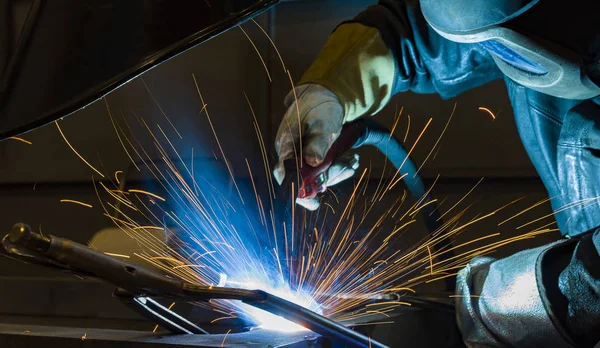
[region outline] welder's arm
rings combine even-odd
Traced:
[[[407,5],[405,1],[395,0],[381,0],[378,4],[369,7],[352,20],[339,25],[331,35],[317,58],[298,83],[295,91],[290,92],[286,98],[285,103],[288,109],[280,125],[276,139],[276,148],[280,161],[273,174],[280,183],[285,175],[282,162],[297,153],[302,134],[302,154],[307,164],[315,166],[321,162],[331,145],[339,135],[342,125],[359,117],[374,115],[386,105],[394,94],[407,91],[422,93],[435,93],[447,98],[500,77],[500,73],[484,49],[476,45],[454,43],[442,38],[427,25],[418,6]],[[356,159],[347,155],[348,162],[341,161],[335,165],[336,173],[327,178],[338,182],[352,175],[356,167]],[[303,202],[313,208],[318,206],[318,202]]]
[[[476,258],[457,276],[457,293],[456,306],[458,323],[465,342],[471,347],[593,347],[600,342],[600,230],[579,240],[565,240],[537,248],[523,251],[504,259]]]

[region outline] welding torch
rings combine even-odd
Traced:
[[[285,318],[322,336],[343,344],[347,347],[373,347],[382,348],[386,346],[310,310],[261,290],[254,290],[198,285],[170,277],[106,254],[70,240],[51,236],[45,236],[31,231],[30,226],[20,223],[13,226],[9,234],[3,238],[0,252],[6,256],[17,260],[51,267],[88,277],[95,277],[113,284],[120,288],[116,293],[117,298],[124,291],[140,298],[162,297],[190,301],[207,301],[214,299],[239,300],[247,304]],[[188,322],[179,326],[188,327],[187,333],[207,333]],[[144,300],[144,305],[148,306],[152,305]]]
[[[315,198],[318,194],[327,191],[327,174],[328,170],[339,156],[353,149],[357,149],[366,146],[372,146],[378,149],[392,164],[397,171],[394,177],[402,178],[408,191],[416,202],[427,229],[431,236],[440,231],[443,224],[438,207],[418,174],[418,169],[401,142],[387,128],[370,118],[361,118],[343,125],[340,135],[332,145],[321,163],[314,167],[307,164],[303,158],[288,159],[283,162],[286,174],[283,187],[288,188],[294,180],[299,180],[297,198]],[[451,259],[455,254],[450,250],[450,241],[447,237],[439,241],[434,248],[439,251],[444,250],[441,259]],[[455,282],[450,278],[446,278],[446,286],[448,291],[455,291]]]

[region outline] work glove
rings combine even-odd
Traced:
[[[274,171],[274,177],[281,186],[286,174],[283,161],[295,158],[300,155],[300,151],[295,151],[301,146],[300,137],[302,137],[302,156],[306,164],[315,167],[321,164],[331,146],[341,133],[344,116],[344,110],[338,98],[329,89],[317,84],[307,84],[296,87],[295,91],[290,91],[284,101],[287,110],[279,127],[275,141],[275,145],[279,161]],[[349,178],[354,174],[359,165],[359,159],[358,154],[346,153],[337,158],[327,171],[324,178],[325,186],[329,187]],[[318,198],[309,199],[297,198],[296,203],[310,210],[316,210],[319,206]]]
[[[357,23],[347,23],[339,26],[331,35],[317,58],[301,78],[295,90],[290,92],[285,99],[287,109],[279,128],[275,143],[279,161],[273,172],[277,182],[281,184],[286,174],[283,164],[284,160],[294,158],[301,153],[306,164],[314,167],[322,162],[332,144],[339,136],[344,123],[350,122],[360,117],[374,115],[386,105],[391,96],[395,72],[395,63],[392,54],[380,36],[377,29]],[[351,177],[358,168],[358,155],[345,153],[335,159],[324,177],[325,186],[331,186]],[[318,199],[297,199],[297,203],[310,210],[316,210],[319,205]],[[302,140],[302,151],[300,151],[300,140]]]

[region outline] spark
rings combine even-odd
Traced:
[[[432,118],[430,118],[417,138],[411,148],[408,152],[405,158],[398,168],[394,176],[394,178],[399,174],[403,166],[410,157],[411,154],[421,138],[430,124],[432,120]],[[390,185],[386,191],[388,191],[392,189],[395,184],[395,183]]]
[[[261,54],[257,47],[253,41],[242,27],[240,24],[239,26],[238,26],[243,33],[254,48],[260,59],[263,65],[267,75],[270,82],[272,82],[271,76],[268,69],[266,64]]]
[[[145,88],[149,94],[151,98],[162,114],[171,126],[180,139],[184,139],[183,138],[172,122],[166,114],[153,95],[145,82],[144,78],[142,76],[140,79]]]
[[[432,276],[433,274],[433,262],[432,255],[430,249],[429,245],[428,247],[427,245],[427,249],[429,256],[430,268],[430,272]]]
[[[244,90],[244,95],[253,117],[254,125],[262,155],[264,171],[267,178],[268,188],[273,198],[276,198],[275,193],[275,189],[272,176],[269,168],[271,167],[268,157],[267,150],[259,125],[258,120],[255,113],[253,108],[247,95]],[[271,205],[273,205],[271,198]]]
[[[478,185],[482,182],[484,178],[482,177],[471,189],[471,190],[466,193],[462,198],[449,209],[438,218],[437,221],[439,221],[452,210],[457,206],[465,199],[469,196],[469,194],[473,192]]]
[[[454,276],[455,276],[459,273],[454,273],[450,274],[447,274],[440,277],[435,278],[427,280],[426,283],[430,283],[435,281],[440,280]],[[462,266],[461,267],[462,269]]]
[[[524,224],[517,227],[516,229],[520,229],[531,224],[544,219],[555,216],[558,213],[572,208],[575,206],[580,205],[584,205],[585,203],[589,203],[589,202],[598,200],[600,197],[593,197],[572,202],[565,205],[552,213],[548,214]]]
[[[104,175],[94,167],[79,154],[69,142],[63,132],[58,123],[58,121],[55,121],[55,124],[64,140],[74,153],[86,164],[103,178],[104,178]]]
[[[244,205],[244,201],[234,176],[230,165],[226,158],[224,151],[217,136],[216,132],[214,128],[208,112],[208,108],[203,108],[203,109],[208,121],[222,156],[227,167],[231,178],[235,186],[241,201]],[[202,104],[206,105],[201,94],[195,75],[196,74],[192,74],[196,89]]]
[[[14,137],[15,136],[7,138],[9,139],[19,141],[25,143],[29,145],[32,145],[32,142],[19,137]]]
[[[551,200],[553,198],[546,198],[525,209],[509,218],[499,223],[498,226],[499,226],[513,219],[534,208]]]
[[[335,210],[331,204],[327,203],[324,204],[329,207],[332,211],[332,212],[335,216]]]
[[[376,303],[366,304],[365,307],[381,306],[388,305],[397,305],[412,306],[412,304],[407,302],[397,301],[389,301],[385,302],[380,302]],[[408,289],[411,290],[413,289]]]
[[[85,334],[81,337],[82,341],[85,341],[87,337],[87,333],[83,333]]]
[[[404,107],[401,107],[401,108],[398,114],[397,115],[396,119],[390,132],[389,138],[391,138],[393,135],[400,119],[403,111]]]
[[[164,202],[166,199],[160,196],[150,192],[142,190],[134,189],[129,189],[128,192],[133,193],[138,193],[148,195],[155,198],[160,200]]]
[[[122,147],[126,154],[129,158],[131,162],[138,171],[140,171],[140,169],[135,162],[127,149],[124,144],[117,128],[117,126],[110,110],[110,108],[107,100],[105,96],[103,99],[110,119],[118,139]],[[118,184],[119,182],[118,177],[117,179],[116,178]],[[115,179],[117,174],[115,172]]]
[[[103,253],[110,256],[125,258],[130,258],[130,256],[128,255],[120,254],[105,252]]]
[[[92,205],[90,204],[75,200],[67,199],[61,199],[60,202],[63,203],[74,203],[85,207],[92,208]]]
[[[212,320],[211,323],[211,324],[221,320],[230,319],[235,319],[239,317],[236,316],[223,316],[225,317],[220,317]]]
[[[388,318],[391,316],[383,312],[375,310],[369,310],[364,312],[368,314],[369,313],[378,314],[382,315]]]
[[[358,326],[375,325],[392,324],[395,322],[393,321],[380,321],[378,322],[374,322],[360,323],[356,323],[351,326],[355,327]]]
[[[225,341],[228,335],[231,331],[231,329],[229,329],[225,335],[221,344],[221,347],[224,347]]]
[[[254,23],[263,33],[267,38],[271,44],[279,58],[283,68],[284,73],[286,71],[287,71],[285,64],[280,53],[272,39],[267,33],[255,20],[256,19],[251,19]]]
[[[184,267],[189,268],[206,268],[206,266],[200,265],[191,264],[187,265],[181,265],[173,267],[173,269],[184,268]]]
[[[457,103],[455,103],[453,109],[449,118],[445,126],[437,140],[424,160],[423,160],[421,164],[413,176],[413,178],[417,176],[423,167],[424,165],[431,155],[436,148],[438,144],[441,140],[447,129],[455,113]]]
[[[407,120],[408,120],[406,132],[404,137],[403,142],[405,143],[407,139],[409,133],[411,121],[410,115],[407,115]]]
[[[494,121],[496,118],[496,117],[493,113],[492,111],[487,108],[483,107],[479,107],[478,109],[486,112],[491,116]]]
[[[123,171],[119,170],[117,171],[116,171],[114,175],[115,177],[115,179],[118,185],[120,185],[120,181],[118,175],[123,173]]]
[[[298,103],[298,100],[295,87],[291,75],[290,71],[288,69],[287,73],[292,89],[292,90],[294,97],[294,102],[296,110],[297,118],[298,122],[298,126],[299,154],[299,161],[297,161],[299,164],[300,168],[302,168],[303,162],[303,158],[304,158],[302,153],[303,149],[303,140],[301,120]]]

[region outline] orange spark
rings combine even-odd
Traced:
[[[139,167],[137,165],[131,156],[129,152],[125,146],[117,128],[117,125],[113,117],[108,103],[106,98],[107,97],[103,98],[110,119],[118,139],[124,151],[131,161],[131,162],[138,171],[140,171]],[[119,125],[119,130],[120,128],[122,133],[122,130],[120,126]],[[124,132],[123,133],[125,136]],[[117,181],[118,183],[118,178]]]
[[[118,175],[123,173],[123,171],[119,170],[120,171],[116,171],[114,175],[115,177],[115,179],[118,185],[120,185],[120,181],[118,177]]]
[[[55,123],[60,133],[64,140],[74,153],[85,163],[92,169],[97,173],[103,178],[104,178],[104,175],[99,171],[95,168],[79,154],[69,142],[59,126],[58,121],[55,121]]]
[[[105,252],[103,253],[110,256],[126,258],[130,258],[130,256],[121,254],[111,253],[107,252]]]
[[[408,122],[407,127],[407,129],[404,137],[403,142],[406,142],[410,128],[411,118],[410,120],[410,115],[407,115]]]
[[[266,64],[260,52],[255,44],[246,32],[241,26],[238,26],[252,45],[257,53],[265,69],[267,75],[270,82],[272,82],[271,76],[268,69]]]
[[[438,221],[439,221],[448,213],[463,201],[469,194],[473,192],[478,185],[482,182],[484,178],[482,177],[474,186],[470,191],[466,194],[456,203],[448,210],[440,216],[437,220]]]
[[[392,128],[390,132],[389,138],[391,138],[392,137],[400,119],[403,111],[403,107],[401,107],[400,111],[397,116]]]
[[[228,335],[231,331],[231,329],[229,329],[225,335],[222,342],[221,347],[224,347],[225,341]]]
[[[251,19],[258,28],[260,29],[270,42],[275,51],[279,58],[282,64],[283,70],[284,72],[287,71],[284,62],[280,53],[275,44],[271,38],[261,26],[253,19]]]
[[[180,138],[180,139],[184,139],[183,138],[174,125],[163,110],[162,108],[157,101],[154,96],[149,89],[144,80],[142,76],[140,79],[142,82],[145,88],[148,92],[155,104],[168,122]]]
[[[492,111],[487,108],[484,107],[480,107],[477,109],[487,112],[495,121],[496,117],[492,112]]]
[[[29,145],[32,145],[32,142],[24,139],[23,138],[15,137],[9,137],[8,139],[19,141],[25,143]]]
[[[138,193],[148,195],[158,199],[164,202],[166,199],[153,193],[147,191],[135,189],[130,189],[129,192],[132,193]]]
[[[431,149],[431,150],[424,160],[422,162],[420,166],[413,176],[414,177],[416,177],[424,165],[431,155],[436,148],[438,144],[441,140],[453,117],[456,109],[457,103],[455,103],[453,109],[449,118],[446,124],[439,137]]]
[[[92,205],[79,201],[67,199],[61,199],[60,202],[63,203],[73,203],[90,208],[92,208]]]
[[[138,226],[133,228],[133,230],[139,230],[144,229],[142,230],[150,229],[163,231],[165,229],[162,227],[157,226],[153,226],[147,225],[149,226]]]
[[[290,71],[288,69],[287,73],[291,84],[294,97],[298,122],[299,142],[299,152],[300,156],[298,157],[302,160],[298,161],[297,162],[299,163],[300,167],[301,168],[303,164],[303,160],[302,162],[303,157],[302,152],[303,142],[302,129],[299,110],[297,95],[295,89],[291,75]]]
[[[245,204],[240,190],[238,186],[234,176],[233,171],[225,155],[225,153],[220,143],[219,139],[215,130],[208,112],[208,110],[205,106],[203,109],[208,121],[220,151],[233,183],[238,193],[241,203]],[[205,103],[196,80],[195,74],[192,73],[192,75],[195,85],[198,94],[201,102],[204,105],[208,105]]]
[[[427,250],[429,255],[430,269],[430,274],[433,275],[433,266],[432,255],[430,249],[429,245],[428,247],[427,245]]]

